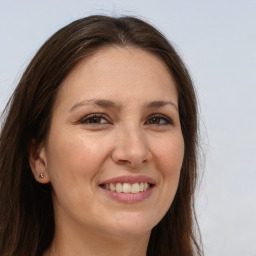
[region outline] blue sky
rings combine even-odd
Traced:
[[[201,114],[201,121],[202,147],[205,157],[205,167],[201,168],[203,173],[202,183],[197,198],[197,210],[207,256],[256,256],[256,132],[256,105],[255,101],[256,89],[256,53],[255,49],[256,41],[256,0],[227,0],[223,1],[197,0],[142,0],[138,1],[110,0],[101,1],[91,0],[46,0],[42,1],[28,0],[0,0],[0,111],[2,111],[26,66],[43,42],[58,29],[75,19],[94,14],[123,15],[134,15],[145,19],[162,31],[175,46],[188,66],[199,95]]]

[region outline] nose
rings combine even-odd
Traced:
[[[112,152],[112,159],[116,164],[129,166],[131,168],[137,168],[141,166],[141,164],[143,164],[149,162],[152,156],[149,148],[147,139],[144,133],[139,128],[135,129],[131,129],[127,128],[120,131],[116,139],[115,145],[116,145]]]

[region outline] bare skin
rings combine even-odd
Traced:
[[[165,64],[155,56],[142,50],[131,48],[110,47],[99,50],[95,55],[80,62],[68,76],[62,84],[53,108],[53,114],[49,133],[46,140],[39,148],[31,150],[30,163],[35,179],[42,183],[51,183],[53,190],[52,194],[55,216],[56,230],[52,244],[43,256],[99,256],[103,255],[146,256],[147,248],[152,228],[161,220],[171,205],[177,189],[184,153],[184,142],[180,124],[178,108],[178,98],[175,83]],[[125,192],[125,188],[137,188],[141,191]],[[38,179],[40,173],[44,173],[44,179]]]

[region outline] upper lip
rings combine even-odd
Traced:
[[[112,184],[121,183],[132,183],[130,184],[144,182],[154,185],[157,183],[152,178],[142,175],[133,176],[131,175],[124,175],[126,176],[121,176],[115,177],[104,181],[99,185],[114,183]]]

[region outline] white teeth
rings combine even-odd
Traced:
[[[111,191],[115,191],[119,193],[137,193],[145,191],[149,188],[149,184],[145,182],[141,182],[139,183],[132,183],[134,184],[126,183],[120,183],[114,184],[112,183],[108,184],[104,184],[103,188]]]
[[[131,193],[132,191],[132,185],[128,183],[124,183],[123,185],[123,189],[122,192],[127,193]]]
[[[121,183],[117,183],[116,186],[116,192],[120,192],[118,193],[123,192],[123,188]]]
[[[144,183],[142,181],[140,184],[140,191],[144,191]]]
[[[140,187],[138,183],[134,183],[133,185],[132,183],[132,193],[136,193],[140,192]]]
[[[111,191],[115,191],[115,185],[111,183],[110,185],[110,189]],[[106,188],[107,190],[107,187]]]

